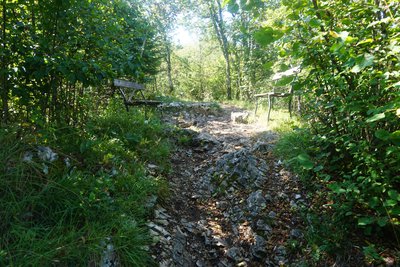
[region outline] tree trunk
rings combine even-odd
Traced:
[[[7,59],[5,54],[4,54],[6,50],[6,24],[7,20],[6,7],[6,0],[2,0],[2,14],[3,18],[2,23],[2,38],[1,49],[3,50],[2,57],[2,73],[1,77],[2,91],[1,95],[2,103],[2,114],[1,118],[3,122],[7,122],[9,117],[8,95],[9,93],[7,81],[7,72],[6,74],[7,67]]]
[[[217,6],[216,8],[210,1],[209,6],[210,16],[221,48],[225,61],[226,89],[227,95],[227,99],[230,100],[232,99],[231,78],[231,66],[230,59],[229,44],[226,35],[225,27],[222,12],[222,8],[220,0],[216,0]],[[214,9],[217,8],[217,10]]]
[[[167,68],[168,86],[169,91],[171,94],[174,90],[174,87],[172,77],[172,73],[171,56],[171,52],[170,45],[167,40],[165,40],[166,44],[166,58]]]

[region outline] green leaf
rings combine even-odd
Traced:
[[[96,196],[92,191],[89,195],[89,200],[91,201],[95,201],[96,200]]]
[[[391,134],[387,131],[383,129],[379,129],[375,132],[375,136],[379,139],[386,141],[389,139],[390,135]]]
[[[230,2],[227,7],[228,11],[232,14],[237,14],[239,11],[239,5],[237,3],[233,2],[234,3]]]
[[[298,20],[299,19],[299,15],[296,13],[292,13],[288,15],[287,14],[287,18],[293,20]]]
[[[314,28],[320,27],[321,25],[321,24],[320,20],[314,18],[309,21],[309,25]]]
[[[266,46],[275,41],[274,37],[273,30],[272,28],[262,28],[254,33],[254,37],[255,39],[260,45],[265,46]]]
[[[267,62],[263,64],[264,69],[269,70],[271,69],[274,64],[274,62],[270,61],[271,62]]]
[[[363,218],[359,218],[358,221],[358,225],[360,226],[364,226],[372,224],[374,222],[374,218],[372,217],[361,217]]]
[[[379,201],[378,197],[372,197],[369,202],[369,206],[372,208],[374,208],[378,206],[379,202]]]
[[[388,193],[389,197],[394,200],[400,201],[400,194],[395,190],[389,190]]]
[[[356,61],[356,64],[350,71],[354,73],[358,73],[359,72],[365,68],[369,66],[372,66],[375,58],[373,55],[369,54],[364,54],[364,55],[357,57],[355,61]]]
[[[384,204],[385,207],[393,207],[397,205],[397,200],[389,199],[385,201]]]
[[[303,153],[299,155],[298,154],[297,159],[298,161],[303,168],[307,170],[311,170],[312,169],[314,165],[312,161],[310,159],[309,155]]]
[[[329,34],[331,36],[334,38],[339,38],[340,36],[337,32],[333,31],[330,31]]]
[[[397,207],[392,208],[389,212],[391,215],[399,216],[400,214],[400,206],[395,206]]]
[[[254,35],[255,40],[261,45],[264,46],[266,46],[277,40],[283,36],[283,32],[276,30],[270,27],[265,27],[267,28],[262,28],[255,32]]]
[[[385,118],[385,113],[379,113],[377,114],[376,114],[373,116],[367,119],[366,122],[369,123],[377,121]]]
[[[383,227],[387,224],[388,220],[388,218],[386,217],[379,217],[377,220],[377,224],[381,227]]]
[[[373,42],[374,40],[372,38],[368,38],[368,39],[363,40],[357,43],[357,45],[368,44]]]
[[[331,183],[333,184],[329,184],[328,187],[330,189],[335,193],[337,194],[341,194],[346,192],[346,190],[341,187],[340,186],[338,183]]]
[[[339,51],[344,45],[345,44],[338,42],[340,43],[336,43],[333,45],[332,46],[330,49],[331,52],[335,53]]]
[[[395,87],[400,88],[400,81],[394,84],[392,85]]]
[[[277,87],[278,86],[284,86],[290,84],[294,79],[294,77],[292,76],[285,76],[281,78],[276,82]]]
[[[390,134],[389,140],[393,142],[395,145],[400,146],[400,130],[398,130]]]
[[[313,172],[318,172],[322,170],[324,167],[321,165],[316,166],[313,170],[315,171]]]

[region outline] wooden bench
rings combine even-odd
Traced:
[[[273,106],[273,98],[276,97],[281,98],[285,97],[289,97],[289,102],[288,106],[290,117],[292,116],[292,103],[293,89],[291,85],[289,92],[278,92],[272,91],[272,92],[257,94],[253,96],[256,98],[256,103],[255,114],[256,114],[258,107],[260,97],[261,98],[267,97],[268,101],[268,111],[267,122],[269,122],[270,118],[270,113]]]
[[[292,103],[293,95],[294,91],[291,83],[288,90],[284,91],[280,91],[277,87],[278,86],[274,86],[272,91],[270,92],[265,93],[257,94],[254,95],[256,103],[255,114],[255,116],[258,108],[259,101],[262,97],[263,98],[267,97],[268,101],[268,110],[267,123],[268,121],[269,123],[271,110],[273,106],[273,98],[280,98],[289,97],[289,101],[288,106],[290,117],[292,116]],[[276,82],[277,81],[282,78],[288,76],[295,76],[294,79],[296,79],[297,75],[300,71],[300,67],[295,67],[284,72],[278,73],[277,73],[272,77],[272,81]]]
[[[147,100],[144,95],[143,91],[145,90],[145,86],[141,84],[130,81],[119,79],[114,79],[113,86],[118,89],[121,94],[123,98],[126,109],[128,112],[130,106],[138,106],[142,105],[153,106],[157,106],[161,104],[162,103],[161,101],[151,100]]]

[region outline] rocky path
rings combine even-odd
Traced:
[[[160,266],[283,266],[298,265],[303,257],[298,249],[303,242],[302,223],[297,213],[300,206],[305,204],[306,200],[299,187],[296,178],[284,169],[280,161],[274,158],[271,151],[277,136],[263,125],[255,123],[244,124],[240,117],[234,123],[230,117],[242,111],[233,107],[223,106],[222,110],[217,110],[208,105],[197,105],[176,110],[163,117],[169,122],[181,128],[177,142],[180,144],[172,156],[172,171],[168,178],[171,190],[171,197],[156,208],[153,218],[149,225],[154,242],[152,249],[153,256]]]

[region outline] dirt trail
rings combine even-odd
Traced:
[[[281,162],[273,158],[271,150],[277,136],[266,128],[265,124],[251,123],[247,124],[231,122],[231,114],[244,111],[234,107],[224,106],[218,112],[206,105],[177,110],[165,116],[166,120],[182,129],[181,134],[187,138],[180,137],[181,144],[172,156],[172,172],[168,178],[171,190],[171,197],[164,203],[157,207],[153,219],[149,225],[156,244],[152,247],[153,257],[162,266],[277,266],[296,262],[301,259],[292,244],[301,244],[303,240],[301,221],[296,214],[298,207],[306,202],[299,188],[295,177],[283,169]]]

